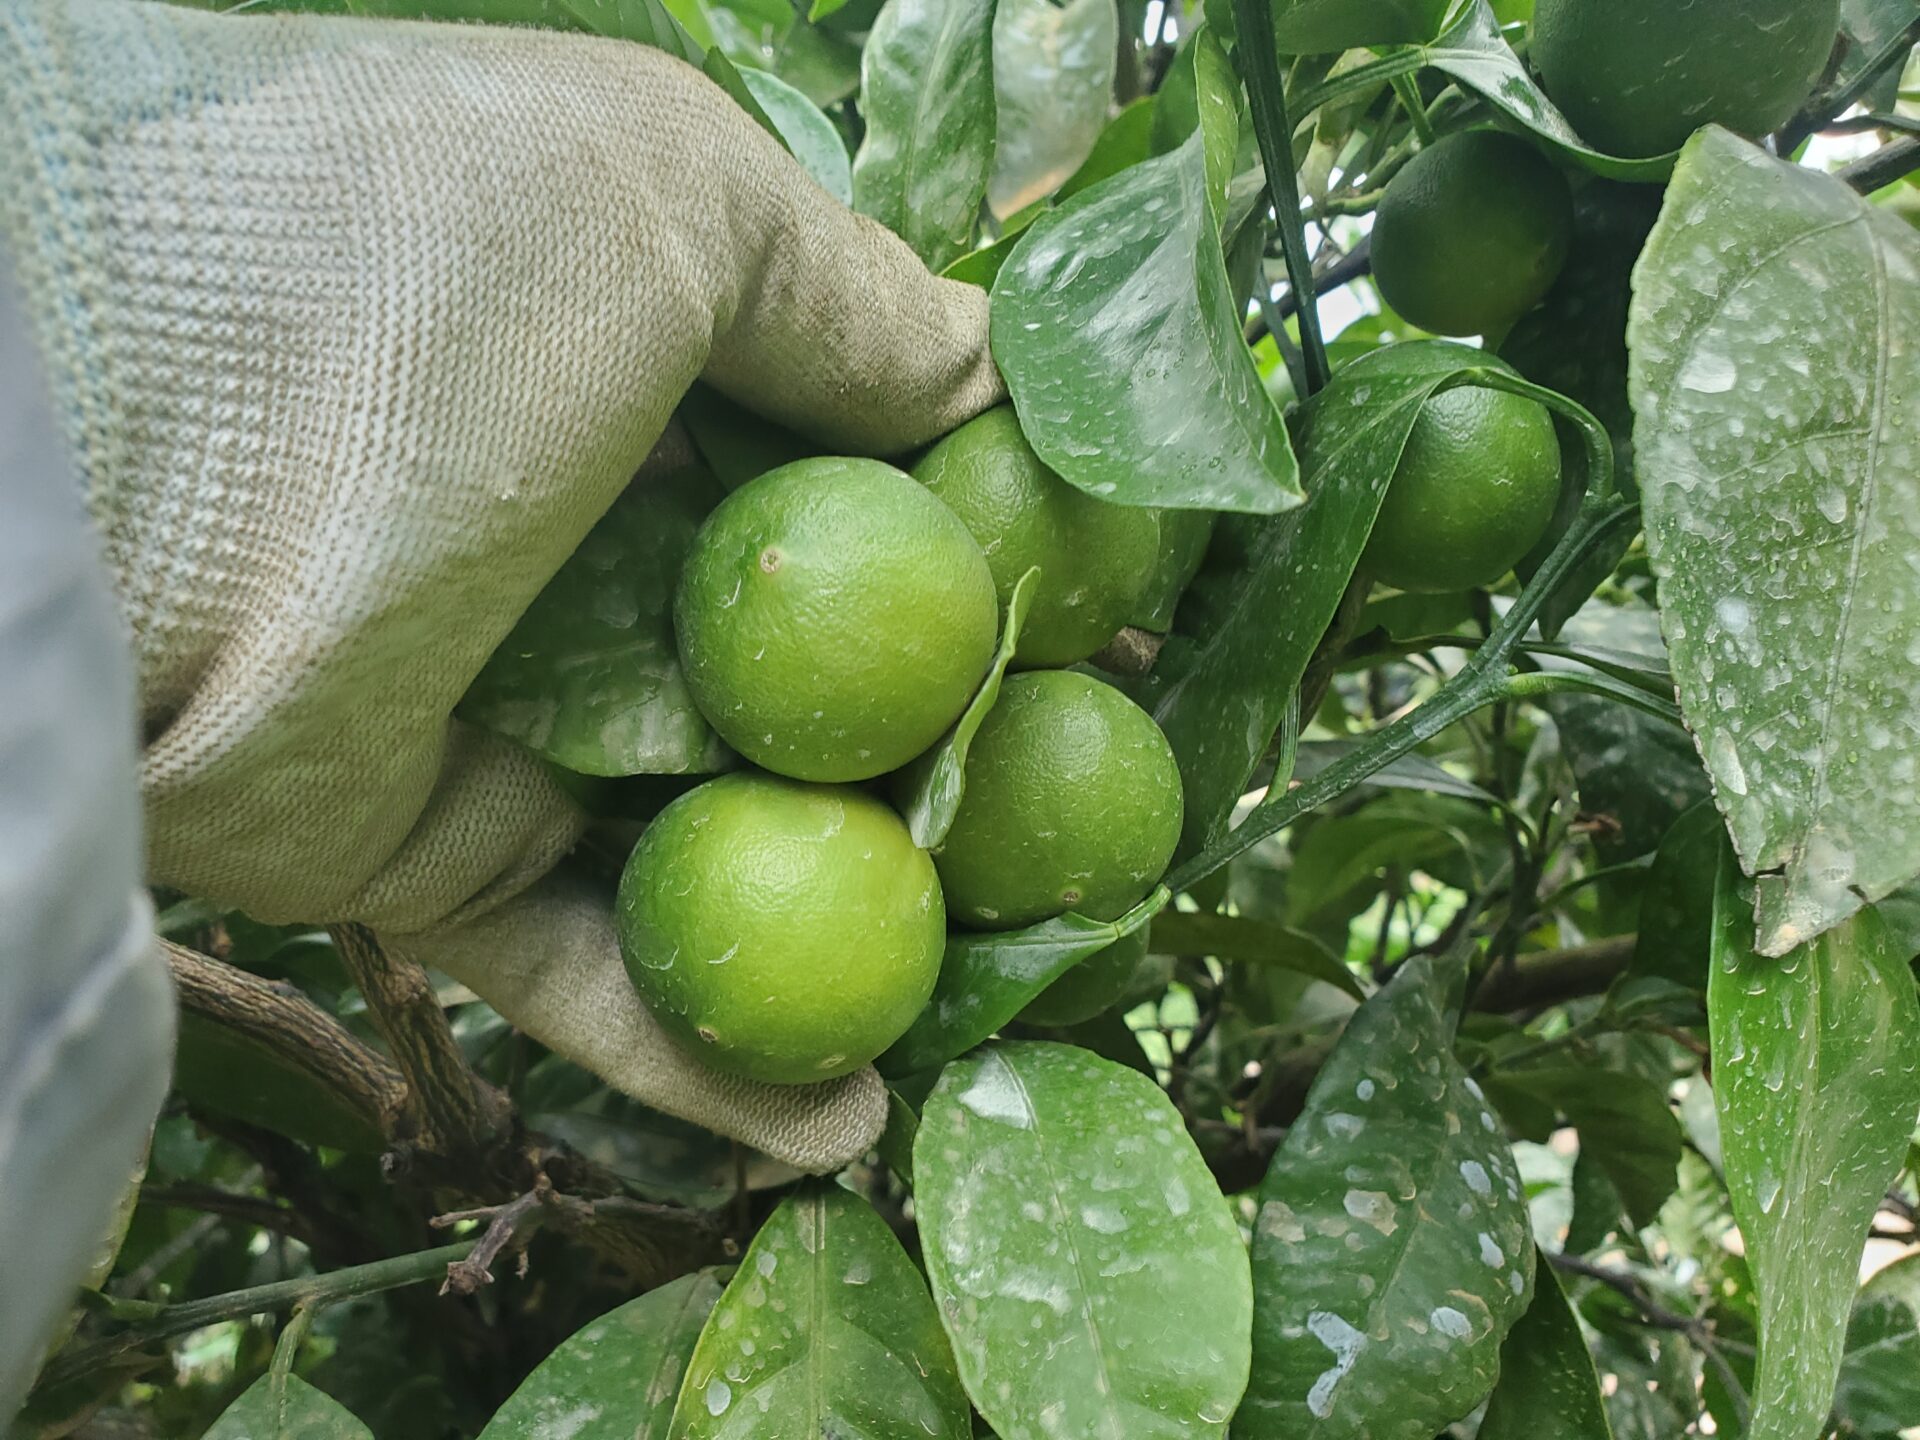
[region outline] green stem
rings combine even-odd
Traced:
[[[1534,699],[1561,693],[1585,693],[1604,697],[1677,727],[1683,724],[1678,706],[1632,685],[1624,683],[1610,675],[1596,672],[1535,671],[1509,677],[1507,695],[1515,699]]]
[[[277,1392],[284,1392],[287,1379],[291,1374],[298,1351],[306,1337],[318,1308],[315,1304],[302,1302],[296,1306],[291,1317],[277,1339],[269,1370],[271,1387]]]
[[[447,1265],[467,1257],[475,1242],[468,1241],[360,1265],[177,1304],[142,1309],[144,1313],[128,1331],[58,1355],[49,1363],[38,1382],[43,1386],[59,1384],[153,1342],[229,1320],[340,1301],[444,1277]]]
[[[1324,387],[1332,375],[1317,314],[1315,281],[1306,243],[1292,149],[1293,128],[1272,37],[1271,0],[1234,0],[1233,9],[1240,38],[1234,57],[1247,86],[1255,132],[1274,208],[1290,281],[1296,296],[1307,387],[1300,398],[1306,399]]]
[[[1317,110],[1351,95],[1362,93],[1384,83],[1389,85],[1397,76],[1413,74],[1425,63],[1424,50],[1410,48],[1334,76],[1296,97],[1294,107],[1303,119]]]
[[[1402,73],[1392,76],[1390,82],[1397,98],[1407,113],[1422,147],[1429,146],[1434,142],[1435,134],[1431,120],[1419,94],[1417,83],[1412,73]]]

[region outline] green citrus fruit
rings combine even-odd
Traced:
[[[1164,735],[1145,712],[1111,686],[1071,671],[1042,671],[1010,677],[975,737],[966,762],[964,791],[951,828],[935,855],[950,914],[964,924],[990,930],[1018,928],[1072,909],[1096,919],[1113,919],[1138,900],[1164,870],[1181,832],[1182,796],[1178,767]]]
[[[1561,455],[1554,423],[1545,408],[1530,399],[1486,388],[1463,386],[1432,396],[1415,421],[1361,561],[1376,581],[1410,592],[1445,592],[1476,588],[1498,581],[1543,535],[1554,514],[1561,490]],[[1476,364],[1499,364],[1490,356],[1474,351]]]
[[[1751,136],[1771,132],[1790,119],[1809,94],[1833,48],[1839,24],[1838,0],[1537,0],[1532,23],[1530,54],[1548,94],[1585,141],[1612,154],[1631,157],[1659,156],[1680,147],[1695,130],[1712,122]]]
[[[985,552],[1002,605],[1028,567],[1040,567],[1038,587],[1017,644],[1016,662],[1023,666],[1065,666],[1085,659],[1101,648],[1126,622],[1157,562],[1161,541],[1157,511],[1105,502],[1079,490],[1050,470],[1026,443],[1011,406],[998,406],[955,430],[931,449],[912,473],[961,519]]]
[[[930,996],[944,951],[945,912],[935,868],[894,811],[860,790],[743,772],[718,777],[673,802],[646,828],[623,873],[616,903],[621,950],[632,982],[666,1030],[711,1066],[760,1081],[798,1084],[828,1079],[864,1066],[904,1032]]]
[[[963,710],[988,668],[998,626],[993,577],[979,546],[954,514],[905,474],[875,460],[818,457],[785,465],[742,486],[715,509],[693,540],[676,593],[675,620],[679,654],[694,701],[722,739],[759,766],[800,779],[849,782],[896,769],[929,747]]]
[[[1565,261],[1572,230],[1571,195],[1564,177],[1528,143],[1499,131],[1481,130],[1448,135],[1418,154],[1389,182],[1376,214],[1372,236],[1373,274],[1383,297],[1406,321],[1437,334],[1461,336],[1501,333],[1544,296]]]

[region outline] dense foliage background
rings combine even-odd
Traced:
[[[1525,0],[1206,0],[886,0],[350,0],[307,8],[556,25],[665,46],[706,67],[830,189],[900,233],[932,267],[992,288],[995,350],[1034,448],[1074,484],[1125,502],[1220,512],[1199,578],[1114,661],[1181,757],[1189,831],[1166,887],[1116,926],[1066,920],[952,946],[934,1007],[889,1056],[895,1119],[879,1155],[826,1188],[615,1094],[449,983],[411,995],[363,933],[270,929],[181,896],[160,897],[184,1011],[176,1081],[125,1225],[16,1429],[21,1436],[633,1437],[706,1435],[758,1403],[766,1436],[811,1434],[818,1395],[865,1398],[872,1434],[1215,1436],[1272,1437],[1902,1436],[1920,1428],[1920,1001],[1920,819],[1912,730],[1920,705],[1920,392],[1911,0],[1846,0],[1841,41],[1806,108],[1766,150],[1715,129],[1674,158],[1619,160],[1584,146],[1529,76]],[[1405,596],[1351,584],[1360,548],[1420,405],[1452,384],[1522,384],[1421,347],[1368,280],[1368,228],[1383,185],[1432,135],[1490,121],[1527,136],[1576,178],[1577,239],[1565,273],[1497,349],[1557,410],[1571,478],[1558,534],[1503,592]],[[587,545],[622,559],[631,624],[582,626],[602,564],[562,572],[469,696],[467,717],[526,739],[583,779],[609,875],[648,816],[725,754],[678,692],[667,599],[687,537],[725,488],[806,447],[698,389],[681,412],[709,468],[616,506]],[[1125,1005],[1067,1032],[1012,1023],[1035,982],[1142,924],[1154,959]],[[524,701],[560,694],[534,734]]]

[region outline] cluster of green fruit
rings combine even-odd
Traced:
[[[1586,141],[1611,155],[1636,158],[1666,154],[1707,123],[1758,136],[1785,124],[1807,98],[1836,41],[1839,0],[1538,0],[1531,24],[1529,54],[1544,88]],[[1500,340],[1547,296],[1566,265],[1576,228],[1574,196],[1565,173],[1528,138],[1498,129],[1453,133],[1419,151],[1389,182],[1376,212],[1371,237],[1373,275],[1382,296],[1407,322],[1438,335]],[[1384,503],[1363,563],[1373,578],[1402,590],[1441,591],[1491,585],[1540,543],[1560,499],[1561,465],[1552,422],[1542,407],[1523,397],[1482,389],[1458,389],[1434,397],[1416,422],[1402,466]]]
[[[912,763],[945,737],[988,677],[1012,589],[1032,568],[1039,571],[1013,662],[1024,667],[1060,667],[1086,660],[1134,615],[1168,551],[1192,549],[1180,523],[1084,495],[1046,469],[1022,438],[1010,408],[988,412],[944,438],[911,475],[872,459],[807,458],[748,481],[717,507],[694,538],[674,597],[678,655],[696,701],[712,728],[753,766],[701,784],[662,810],[633,849],[616,902],[624,961],[639,993],[672,1036],[714,1067],[772,1083],[810,1083],[848,1073],[872,1060],[905,1031],[929,1000],[946,946],[948,923],[988,931],[1021,928],[1072,910],[1096,919],[1116,919],[1152,888],[1181,833],[1181,787],[1172,749],[1150,717],[1119,691],[1091,675],[1063,668],[1026,668],[1004,684],[973,736],[951,825],[930,854],[917,846],[895,803],[912,788]],[[1144,944],[1112,946],[1037,998],[1029,1018],[1066,1024],[1109,1005],[1143,957]]]

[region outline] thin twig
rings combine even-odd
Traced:
[[[469,1254],[449,1264],[440,1294],[470,1295],[492,1282],[491,1265],[510,1244],[520,1250],[522,1273],[525,1265],[524,1236],[539,1224],[544,1208],[555,1195],[550,1180],[542,1173],[531,1190],[502,1205],[446,1213],[435,1217],[428,1223],[438,1230],[463,1222],[487,1219],[488,1227]]]

